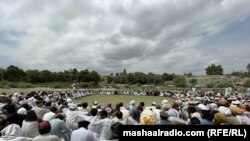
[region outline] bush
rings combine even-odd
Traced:
[[[90,82],[89,85],[90,88],[96,88],[100,87],[98,83],[93,81],[94,82]]]
[[[243,85],[245,87],[250,87],[250,79],[249,79],[246,81],[245,82]]]
[[[0,88],[6,88],[4,87],[8,86],[9,82],[7,81],[0,81]]]
[[[89,83],[87,82],[81,82],[79,85],[80,88],[88,88],[89,87]]]
[[[197,79],[193,78],[188,81],[191,85],[192,86],[198,85],[196,84],[198,83]]]
[[[112,83],[111,86],[116,89],[117,89],[121,88],[114,83]]]
[[[69,83],[57,82],[52,82],[48,83],[44,83],[40,85],[43,86],[51,88],[71,88],[71,85]]]
[[[15,83],[10,83],[7,85],[11,88],[18,88],[18,85]]]
[[[127,89],[130,89],[130,85],[125,85],[126,90]]]
[[[214,84],[212,83],[208,83],[207,86],[207,88],[214,88]]]
[[[19,89],[20,88],[31,88],[35,87],[35,85],[30,83],[20,82],[18,84]]]
[[[185,88],[187,84],[186,81],[187,80],[183,77],[179,76],[180,77],[175,77],[174,80],[174,85],[177,87]]]
[[[225,88],[229,87],[234,88],[234,86],[232,82],[223,82],[225,83],[221,83],[217,84],[217,88]]]
[[[52,87],[57,89],[58,88],[63,88],[63,86],[58,84],[57,84]]]

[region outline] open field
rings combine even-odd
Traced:
[[[153,101],[161,105],[161,101],[164,99],[167,99],[172,104],[174,99],[166,97],[154,96],[141,96],[123,95],[91,95],[93,96],[88,96],[84,97],[74,100],[75,104],[76,103],[88,102],[89,106],[92,106],[93,102],[94,101],[96,100],[100,104],[103,106],[104,106],[109,103],[111,103],[113,108],[114,108],[117,103],[122,102],[123,102],[125,107],[129,106],[129,102],[132,100],[135,100],[137,105],[143,100],[146,106],[150,106]]]

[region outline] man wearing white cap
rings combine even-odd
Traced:
[[[92,108],[97,108],[98,104],[98,101],[94,101],[93,104]]]
[[[79,111],[77,111],[77,105],[73,104],[69,104],[69,109],[66,113],[66,123],[69,127],[69,128],[73,130],[77,129],[77,122],[81,121],[82,120],[89,120],[89,117],[85,115]]]
[[[162,106],[164,104],[168,104],[168,100],[164,99],[163,101],[162,99]]]
[[[235,105],[239,107],[241,103],[239,100],[234,100],[236,101],[232,101],[232,105]]]
[[[27,109],[23,107],[28,107],[28,101],[24,100],[21,100],[19,103],[21,107],[21,108],[18,109],[17,113],[19,114],[26,115],[27,113]]]
[[[79,128],[79,129],[73,131],[71,135],[71,141],[98,141],[100,140],[96,137],[95,137],[94,133],[88,130],[88,127],[90,122],[88,121],[83,120],[83,121],[78,122]]]

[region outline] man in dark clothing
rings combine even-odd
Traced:
[[[11,104],[7,104],[9,105],[5,105],[3,108],[3,109],[6,113],[7,117],[7,122],[10,124],[16,124],[20,126],[21,127],[22,127],[22,123],[25,117],[25,115],[18,114],[15,108],[15,105]]]

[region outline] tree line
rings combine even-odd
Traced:
[[[22,82],[35,83],[55,82],[71,82],[75,81],[82,82],[92,82],[96,84],[99,82],[100,82],[101,78],[100,74],[95,71],[83,70],[77,70],[76,68],[62,71],[56,72],[52,72],[48,70],[27,70],[25,71],[17,66],[11,65],[6,68],[1,68],[0,71],[1,75],[1,79],[2,81],[19,82],[24,81]]]
[[[80,83],[81,87],[96,86],[101,80],[101,76],[98,72],[94,71],[90,71],[86,69],[84,70],[78,70],[75,68],[57,72],[52,72],[48,70],[25,70],[13,65],[11,65],[6,68],[0,68],[0,80],[4,81],[15,82],[25,82],[34,84],[52,82],[72,82],[76,81]],[[184,75],[177,75],[173,73],[167,73],[157,74],[150,72],[151,73],[135,72],[129,72],[128,74],[125,68],[123,72],[113,73],[103,77],[102,81],[109,84],[127,84],[131,85],[135,84],[146,85],[159,85],[164,84],[173,85],[179,87],[187,87],[186,77],[191,77],[193,73],[184,73]],[[205,70],[207,75],[223,75],[223,67],[220,65],[210,64]],[[250,63],[247,67],[248,72],[243,72],[244,76],[250,76]],[[187,82],[193,86],[197,85],[197,80],[191,80]],[[242,72],[234,72],[230,75],[242,75]]]
[[[247,71],[234,71],[230,74],[233,76],[244,77],[250,77],[250,62],[247,66]]]
[[[143,84],[141,85],[148,84],[153,84],[155,85],[162,84],[166,81],[173,81],[176,76],[175,74],[170,74],[166,73],[160,74],[155,74],[151,72],[147,74],[146,74],[142,72],[133,72],[127,73],[125,69],[123,72],[117,73],[115,74],[111,73],[110,75],[106,76],[107,83],[111,83],[126,84]]]

